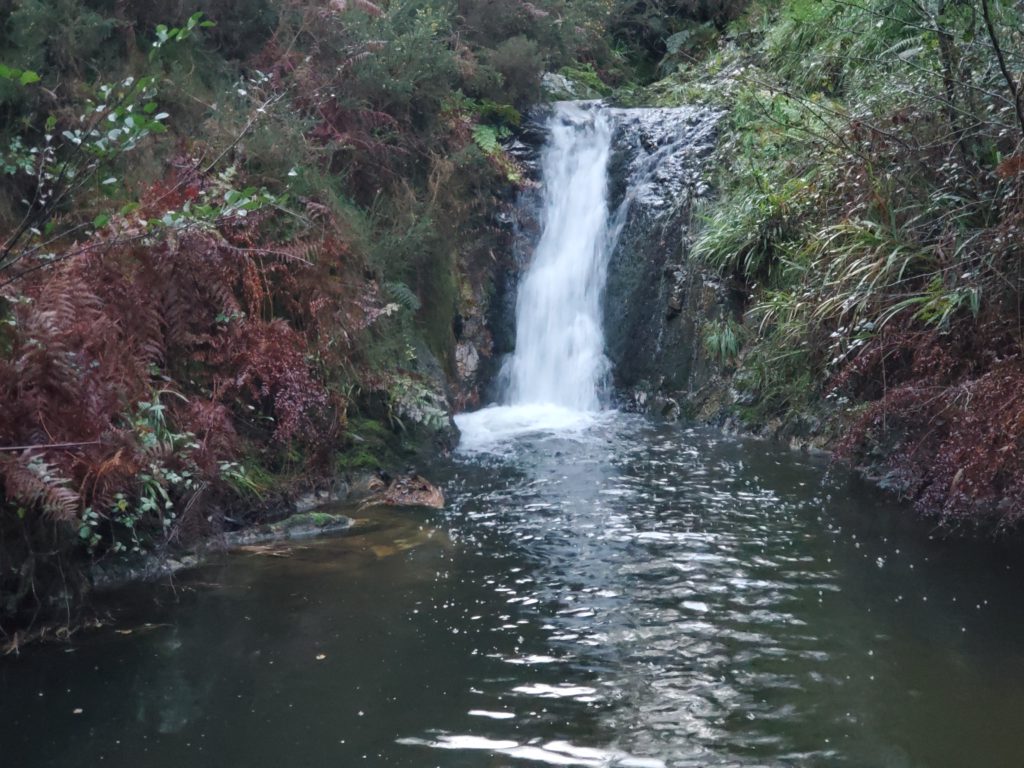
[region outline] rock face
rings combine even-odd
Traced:
[[[716,276],[688,258],[695,205],[709,192],[706,180],[707,160],[714,151],[719,114],[700,108],[616,110],[617,129],[611,168],[611,202],[617,230],[614,249],[609,262],[604,305],[605,315],[606,351],[613,364],[615,384],[619,391],[638,390],[686,393],[700,387],[708,375],[701,343],[702,322],[720,313],[728,300]]]
[[[600,94],[585,84],[559,73],[547,72],[542,76],[541,87],[544,94],[549,100],[571,100],[600,98]]]
[[[710,192],[706,181],[708,161],[715,148],[718,113],[700,108],[644,109],[615,109],[593,102],[595,109],[609,109],[616,124],[610,168],[609,203],[612,214],[612,247],[604,299],[606,352],[612,363],[615,388],[621,399],[642,408],[656,401],[646,394],[667,393],[686,395],[702,387],[710,374],[701,346],[702,323],[730,310],[729,296],[715,275],[688,258],[696,204]],[[514,208],[513,260],[498,280],[488,319],[494,344],[495,362],[490,375],[500,380],[500,358],[514,350],[516,289],[519,277],[529,263],[540,232],[540,157],[547,135],[545,124],[551,107],[539,107],[528,114],[523,127],[505,148],[526,169],[528,180]],[[679,407],[674,401],[668,411],[678,413]],[[643,390],[642,404],[635,396]]]

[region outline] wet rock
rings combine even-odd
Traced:
[[[549,100],[558,101],[589,99],[600,99],[600,94],[587,85],[559,73],[548,72],[542,76],[541,87],[544,94]]]
[[[648,412],[650,404],[650,393],[654,390],[647,385],[625,392],[620,392],[615,400],[615,404],[618,410],[628,413],[633,413],[644,414]]]
[[[391,479],[378,478],[376,483],[371,487],[372,495],[362,502],[362,506],[380,505],[406,507],[426,507],[439,509],[444,507],[445,501],[441,490],[419,475],[414,474]]]
[[[296,515],[312,512],[328,504],[335,503],[343,500],[349,496],[350,490],[348,484],[343,481],[338,481],[334,488],[327,490],[318,490],[310,492],[298,497],[293,504]]]
[[[719,113],[697,108],[615,110],[617,125],[610,168],[611,201],[619,233],[609,263],[604,305],[605,317],[616,320],[605,324],[607,353],[613,364],[616,387],[630,392],[643,382],[659,381],[667,392],[690,392],[704,385],[711,371],[700,342],[703,323],[723,311],[717,277],[689,259],[689,245],[695,222],[694,205],[707,190],[705,178],[716,141]]]
[[[745,406],[753,406],[757,401],[757,395],[753,392],[749,390],[741,390],[734,388],[730,388],[730,395],[732,400],[736,405]]]
[[[548,132],[547,127],[547,121],[552,113],[552,107],[541,105],[530,109],[524,116],[522,123],[515,133],[512,142],[519,142],[525,147],[529,148],[536,156],[547,141]]]
[[[195,554],[183,554],[175,556],[165,556],[157,554],[145,554],[101,561],[93,565],[89,574],[92,586],[96,589],[107,589],[133,582],[153,581],[170,576],[184,569],[194,567],[201,563],[201,557]]]
[[[463,342],[456,345],[456,363],[458,375],[462,379],[470,379],[476,376],[478,372],[480,363],[480,355],[476,348],[472,343]]]
[[[662,418],[669,422],[675,422],[680,418],[681,410],[679,403],[674,398],[662,398],[659,403],[659,411]]]

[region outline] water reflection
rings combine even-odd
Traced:
[[[970,545],[948,546],[923,538],[923,530],[887,530],[904,549],[864,529],[906,512],[888,507],[869,488],[841,483],[822,487],[822,464],[780,450],[697,431],[679,433],[620,416],[580,437],[539,436],[520,442],[509,456],[465,457],[453,482],[455,514],[484,547],[515,547],[530,567],[522,586],[499,582],[495,592],[519,603],[547,635],[546,646],[560,661],[564,680],[588,679],[587,686],[517,685],[509,692],[533,698],[561,697],[558,691],[581,692],[580,701],[605,704],[597,721],[608,742],[628,754],[655,756],[670,765],[809,764],[942,765],[967,737],[988,755],[1024,755],[1024,739],[1007,733],[1001,739],[983,722],[965,723],[953,702],[959,692],[945,684],[948,664],[971,662],[968,678],[1004,663],[1022,672],[1022,657],[975,622],[972,630],[999,659],[961,656],[954,638],[921,633],[921,623],[955,625],[956,595],[929,609],[927,591],[939,599],[962,586],[929,565],[931,556],[956,559],[978,588],[998,591],[1006,626],[1022,641],[1022,609],[1009,593],[1011,558],[998,567]],[[939,722],[957,722],[955,733],[902,729],[897,723],[916,723],[923,687]],[[1024,703],[1024,681],[1000,686],[1003,695]],[[920,591],[914,617],[899,608],[909,590]],[[1015,716],[997,715],[1010,732]]]
[[[1018,765],[1024,749],[1019,725],[1024,705],[1024,611],[1018,599],[1020,556],[987,543],[950,544],[928,538],[927,530],[856,482],[823,482],[822,464],[770,446],[616,416],[571,437],[525,436],[498,455],[475,452],[439,469],[451,502],[447,511],[380,511],[358,537],[306,543],[282,557],[239,554],[185,578],[173,589],[138,588],[118,597],[121,624],[83,639],[70,649],[39,648],[0,663],[0,741],[6,766],[138,765],[455,766],[564,765],[597,766],[903,766]]]

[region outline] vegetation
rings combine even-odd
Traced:
[[[884,474],[885,481],[914,500],[920,510],[951,523],[986,519],[1005,526],[1017,522],[1024,507],[1024,388],[1021,321],[1024,205],[1024,44],[1019,6],[1000,0],[919,3],[914,0],[869,0],[862,2],[786,0],[757,3],[709,46],[702,44],[645,95],[662,103],[695,100],[727,107],[717,201],[704,211],[705,226],[694,251],[745,296],[743,334],[711,328],[704,339],[715,356],[732,362],[732,346],[742,339],[733,380],[752,404],[741,412],[754,424],[800,420],[807,412],[844,414],[840,455]]]
[[[343,474],[391,465],[443,444],[449,425],[445,374],[454,368],[455,320],[463,296],[487,296],[488,267],[504,235],[490,222],[520,174],[500,143],[540,93],[541,72],[567,67],[599,82],[622,83],[629,68],[606,34],[613,7],[609,2],[470,0],[226,0],[168,5],[145,0],[0,0],[0,630],[21,625],[59,606],[71,610],[89,560],[186,543],[230,525],[256,521],[279,496]]]
[[[1002,524],[1015,522],[1024,506],[1024,390],[1021,239],[1024,222],[1024,42],[1019,8],[1005,0],[848,2],[693,0],[226,0],[168,5],[145,0],[0,0],[0,632],[74,605],[90,560],[165,548],[265,517],[275,499],[340,475],[381,468],[444,447],[460,312],[481,311],[504,233],[492,222],[522,175],[502,144],[541,94],[542,72],[561,72],[588,90],[627,103],[707,103],[726,108],[718,199],[707,210],[696,253],[729,280],[745,302],[743,316],[704,326],[702,345],[744,391],[744,415],[756,424],[817,408],[849,414],[843,453],[856,463],[888,466],[888,478],[925,510],[959,521],[993,513]]]

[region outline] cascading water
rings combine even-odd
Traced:
[[[577,411],[592,411],[600,408],[599,387],[607,372],[600,302],[607,269],[608,233],[607,168],[610,154],[612,129],[606,112],[571,104],[560,105],[550,125],[550,138],[542,160],[544,187],[543,232],[529,269],[519,289],[516,314],[516,350],[509,362],[507,405],[556,405]]]
[[[471,448],[517,434],[548,429],[560,430],[587,425],[601,405],[601,391],[610,367],[604,352],[601,305],[610,248],[609,236],[608,171],[613,129],[609,112],[592,104],[567,102],[556,105],[548,124],[549,139],[542,156],[543,205],[542,234],[519,289],[516,308],[516,349],[505,366],[502,403],[455,419],[463,434],[462,448]]]
[[[620,235],[626,230],[657,231],[672,224],[681,206],[685,208],[703,189],[701,160],[712,151],[716,113],[694,108],[613,109],[596,102],[564,102],[555,105],[545,125],[546,143],[540,158],[542,193],[538,211],[541,234],[516,296],[516,347],[501,371],[499,404],[456,417],[463,450],[487,449],[516,435],[537,432],[565,432],[590,426],[601,412],[612,367],[609,357],[624,360],[623,346],[636,345],[656,355],[664,333],[657,322],[643,322],[648,315],[658,321],[666,315],[657,298],[664,266],[636,265],[645,252],[634,250],[638,238],[629,238],[629,252],[621,253]],[[612,254],[620,267],[627,264],[628,284],[624,295],[622,274],[615,280],[619,317],[605,327],[602,309]],[[614,202],[609,193],[610,167],[618,174]],[[668,244],[656,263],[671,257]],[[675,347],[686,348],[690,340],[675,339]],[[534,210],[527,195],[524,210]]]

